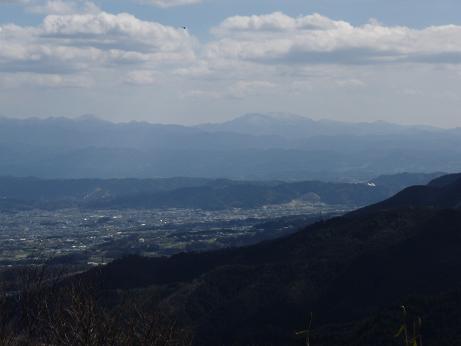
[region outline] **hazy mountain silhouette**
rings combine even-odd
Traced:
[[[276,135],[282,137],[306,139],[306,137],[321,136],[348,135],[379,135],[428,131],[438,132],[440,130],[436,128],[427,126],[405,126],[393,124],[381,121],[366,123],[358,123],[342,122],[330,120],[314,120],[306,117],[288,113],[269,113],[265,114],[255,113],[250,113],[229,121],[221,123],[212,123],[199,125],[198,128],[215,132],[229,132],[254,135]]]
[[[422,127],[410,127],[381,123],[344,123],[328,121],[315,121],[297,116],[287,116],[249,115],[224,124],[192,127],[135,122],[118,124],[105,121],[90,116],[74,119],[59,118],[19,120],[0,118],[0,169],[2,175],[23,176],[34,176],[46,178],[164,178],[181,176],[214,178],[282,180],[365,181],[381,174],[390,174],[402,172],[433,172],[436,166],[438,170],[449,172],[461,170],[461,137],[458,130],[444,130]]]

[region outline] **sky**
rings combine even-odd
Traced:
[[[456,0],[147,0],[0,0],[0,116],[21,118],[59,116],[72,117],[89,114],[117,122],[137,120],[158,123],[192,124],[224,121],[246,113],[282,112],[299,114],[315,119],[327,118],[342,121],[384,121],[407,124],[426,124],[443,127],[461,127],[461,2]]]

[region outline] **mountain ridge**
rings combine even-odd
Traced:
[[[427,324],[424,334],[425,344],[452,345],[461,341],[454,322],[445,330],[446,319],[437,314],[437,309],[429,307],[423,301],[439,301],[440,306],[460,306],[461,302],[452,292],[461,292],[459,248],[461,244],[461,210],[444,203],[439,205],[428,206],[399,205],[394,208],[378,209],[365,213],[354,213],[317,223],[286,237],[239,249],[230,249],[207,253],[183,254],[167,258],[154,258],[128,257],[81,275],[84,280],[100,283],[105,290],[113,291],[117,289],[160,292],[162,287],[175,287],[160,297],[155,307],[168,309],[182,323],[195,331],[197,345],[232,345],[236,344],[275,345],[297,345],[295,330],[302,330],[306,312],[314,311],[316,327],[312,334],[312,340],[324,346],[351,345],[357,346],[374,345],[399,345],[394,336],[400,325],[399,308],[403,303],[410,309],[420,312]],[[442,193],[460,192],[456,183],[440,188],[430,187],[426,190],[438,189]],[[406,189],[419,196],[419,187]],[[365,320],[373,328],[360,329]],[[385,311],[395,311],[393,317]]]
[[[461,205],[461,175],[457,174],[439,177],[433,180],[426,185],[415,186],[409,187],[398,193],[394,196],[386,200],[364,208],[356,212],[365,213],[382,210],[396,209],[404,207],[411,208],[451,208],[458,209]]]
[[[330,180],[351,182],[369,180],[381,174],[391,174],[401,172],[432,172],[434,166],[447,173],[461,170],[461,137],[457,131],[408,129],[402,131],[400,126],[383,129],[381,124],[363,126],[320,122],[313,122],[323,129],[310,126],[306,129],[296,123],[292,124],[287,120],[269,124],[266,130],[258,123],[252,127],[244,126],[245,133],[207,131],[199,128],[174,125],[158,125],[138,122],[116,124],[101,120],[85,117],[77,120],[62,118],[13,120],[0,118],[0,170],[3,175],[20,176],[37,176],[43,178],[164,178],[179,176],[252,180]]]
[[[442,173],[424,174],[412,174],[408,173],[391,176],[382,176],[375,179],[373,184],[365,182],[359,184],[312,181],[293,182],[273,181],[238,181],[222,179],[188,178],[153,179],[79,179],[73,180],[28,178],[0,177],[0,197],[5,205],[10,200],[13,206],[20,202],[35,208],[53,208],[61,203],[67,207],[72,206],[86,208],[156,208],[227,209],[237,207],[246,209],[260,207],[271,204],[282,204],[297,201],[335,205],[343,205],[353,208],[380,201],[392,195],[404,187],[421,182],[428,182]]]
[[[420,125],[400,125],[382,121],[370,122],[343,122],[335,120],[326,119],[314,120],[310,118],[294,114],[286,113],[249,113],[242,116],[220,123],[209,123],[196,126],[197,128],[214,132],[231,132],[244,134],[275,135],[296,138],[302,138],[314,136],[325,135],[352,134],[356,135],[373,134],[384,134],[406,132],[436,132],[442,130],[435,127]]]

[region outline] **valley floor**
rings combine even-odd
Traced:
[[[313,221],[333,215],[338,215],[350,210],[350,207],[297,202],[277,205],[271,205],[254,209],[230,209],[215,211],[207,211],[196,209],[124,209],[94,210],[66,209],[49,211],[36,209],[11,213],[0,212],[0,241],[2,245],[2,254],[0,258],[0,267],[33,264],[49,259],[67,264],[99,265],[128,254],[139,254],[147,256],[159,256],[191,251],[203,251],[235,246],[247,245],[288,234]]]

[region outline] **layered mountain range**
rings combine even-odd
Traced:
[[[34,176],[44,178],[148,178],[191,177],[245,179],[318,180],[365,181],[379,175],[403,172],[433,172],[436,166],[440,171],[453,172],[461,169],[461,138],[459,129],[446,130],[422,126],[402,126],[382,122],[370,123],[347,123],[324,120],[318,121],[296,115],[278,114],[249,114],[225,123],[194,126],[163,125],[137,122],[125,123],[113,123],[89,116],[74,119],[60,118],[38,119],[0,119],[0,169],[2,175],[23,176]]]

